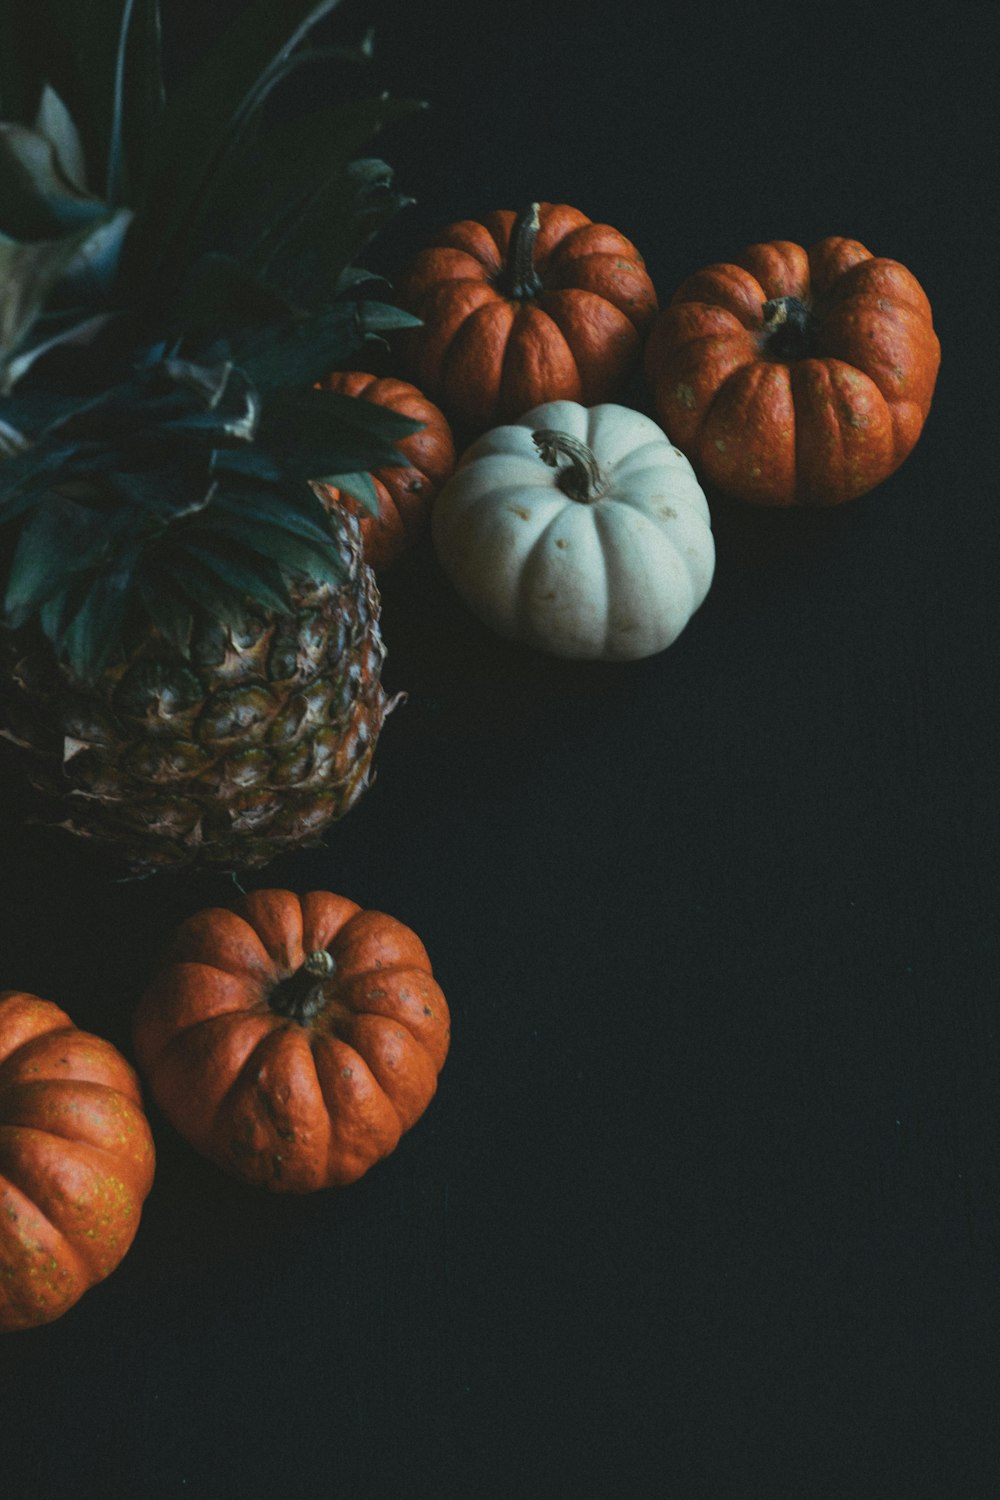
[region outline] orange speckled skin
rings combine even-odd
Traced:
[[[402,466],[387,467],[372,473],[378,504],[378,516],[373,516],[334,487],[317,484],[315,490],[331,504],[343,503],[359,516],[365,560],[377,573],[385,570],[406,551],[423,530],[436,494],[455,467],[456,457],[453,435],[444,414],[411,383],[390,377],[352,371],[334,373],[320,383],[322,388],[371,402],[423,423],[423,428],[395,444],[407,462]]]
[[[897,261],[875,257],[856,241],[831,236],[807,250],[786,240],[748,246],[734,262],[712,265],[687,279],[652,326],[645,352],[645,369],[658,419],[704,480],[736,499],[769,506],[827,506],[846,502],[870,490],[897,469],[916,444],[929,410],[940,362],[940,350],[927,297],[913,275]],[[814,316],[816,353],[788,360],[765,353],[764,303],[786,296],[802,302]]]
[[[140,1000],[134,1028],[136,1054],[155,1099],[179,1132],[195,1147],[229,1173],[270,1190],[302,1193],[355,1181],[393,1149],[430,1103],[449,1045],[449,1011],[420,938],[399,921],[331,893],[260,890],[246,895],[236,911],[211,907],[192,916],[179,927],[166,963]],[[322,1004],[302,1020],[279,1012],[270,1003],[280,986],[301,970],[308,953],[326,949],[336,963],[333,975],[322,982]]]
[[[133,1241],[155,1170],[154,1146],[133,1069],[109,1042],[77,1029],[60,1007],[22,991],[0,991],[0,1332],[32,1327],[57,1319],[91,1287],[115,1270]]]
[[[465,436],[517,417],[537,404],[563,398],[589,405],[613,399],[623,388],[639,356],[643,336],[657,308],[656,293],[638,249],[623,235],[564,204],[541,203],[532,265],[542,286],[533,297],[513,298],[495,284],[503,274],[516,214],[507,210],[492,212],[481,222],[465,219],[449,226],[413,260],[396,285],[399,305],[422,319],[425,326],[402,334],[399,346],[415,382],[432,396]]]

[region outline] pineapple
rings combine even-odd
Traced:
[[[16,69],[8,46],[0,77],[0,331],[0,732],[59,826],[115,848],[135,872],[199,864],[239,871],[320,836],[362,793],[385,714],[378,596],[353,514],[323,506],[312,484],[334,485],[369,508],[376,503],[368,471],[404,461],[394,445],[420,424],[315,385],[370,340],[413,320],[362,294],[369,280],[353,263],[368,239],[402,204],[384,162],[356,155],[371,134],[415,106],[408,102],[341,95],[313,113],[275,120],[264,104],[301,65],[333,59],[349,70],[369,53],[304,45],[337,0],[249,3],[174,96],[163,98],[158,0],[48,0],[65,30],[60,58],[74,110],[24,55]]]

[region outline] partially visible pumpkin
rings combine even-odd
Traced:
[[[632,409],[609,403],[588,409],[570,401],[542,405],[480,437],[464,454],[454,475],[441,492],[432,517],[432,536],[443,568],[470,609],[497,633],[561,657],[618,660],[648,656],[673,643],[704,598],[714,573],[715,555],[707,502],[690,465],[651,419]]]
[[[0,1331],[12,1331],[51,1322],[67,1311],[87,1290],[115,1271],[132,1243],[154,1175],[154,1148],[134,1071],[111,1043],[76,1028],[64,1010],[31,993],[0,991]]]
[[[857,241],[830,236],[807,250],[786,240],[750,245],[730,263],[714,264],[686,279],[655,322],[646,345],[645,368],[657,417],[703,479],[735,498],[755,504],[821,506],[841,504],[869,491],[896,470],[915,446],[929,411],[941,356],[928,299],[914,276],[895,260],[876,257]]]
[[[365,560],[377,573],[387,568],[417,539],[427,522],[434,497],[454,468],[456,454],[450,426],[443,413],[411,383],[394,378],[353,371],[333,373],[320,383],[322,388],[362,399],[423,423],[422,429],[398,441],[395,445],[406,460],[405,465],[382,468],[372,474],[377,502],[377,515],[372,515],[351,498],[334,487],[317,483],[314,488],[329,504],[343,504],[359,516]]]
[[[541,202],[519,214],[506,210],[490,213],[482,221],[464,220],[451,224],[414,258],[397,282],[397,301],[424,323],[400,336],[399,346],[412,379],[440,405],[455,427],[470,436],[543,402],[564,399],[590,405],[619,397],[640,355],[642,339],[657,306],[656,293],[639,251],[623,234],[567,205]]]
[[[135,1051],[154,1099],[182,1136],[226,1171],[250,1183],[281,1192],[302,1192],[351,1183],[393,1150],[432,1099],[449,1046],[449,1010],[421,940],[402,922],[321,890],[301,896],[281,889],[252,891],[233,909],[211,907],[192,916],[179,927],[166,961],[142,997],[134,1022]]]

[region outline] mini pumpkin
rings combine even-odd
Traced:
[[[66,1013],[51,1002],[28,993],[10,990],[0,993],[0,1331],[11,1331],[47,1323],[61,1316],[89,1289],[114,1272],[133,1242],[154,1175],[155,1153],[134,1070],[111,1043],[76,1028]]]
[[[355,1181],[393,1149],[430,1103],[449,1045],[449,1010],[421,940],[399,920],[321,890],[300,896],[284,889],[248,893],[236,910],[209,907],[184,921],[176,933],[166,961],[143,995],[134,1020],[135,1051],[155,1102],[189,1143],[235,1177],[275,1191],[302,1193]]]
[[[715,554],[707,502],[688,461],[650,418],[629,408],[607,403],[589,409],[575,402],[547,403],[482,436],[468,449],[438,499],[432,518],[432,536],[443,568],[470,609],[497,633],[561,657],[589,659],[634,659],[658,652],[674,641],[705,597],[714,572]]]
[[[437,401],[455,426],[470,436],[544,402],[563,398],[593,405],[620,396],[640,354],[642,338],[657,308],[656,294],[639,251],[623,234],[567,205],[541,202],[520,213],[504,210],[488,214],[483,221],[463,220],[452,224],[416,256],[396,284],[399,304],[422,320],[423,326],[401,335],[400,346],[413,379]]]
[[[330,504],[343,504],[359,516],[365,560],[379,573],[396,561],[420,535],[428,519],[435,494],[454,468],[456,454],[450,426],[443,413],[411,383],[391,377],[353,371],[333,373],[320,384],[323,388],[366,400],[423,423],[422,429],[396,442],[396,446],[406,461],[405,465],[382,468],[372,474],[378,513],[373,515],[335,487],[317,484],[313,487]]]
[[[869,491],[896,470],[915,446],[929,411],[941,356],[928,299],[915,277],[897,261],[875,256],[855,240],[830,236],[807,250],[789,241],[750,244],[733,262],[712,265],[687,279],[655,321],[645,349],[645,368],[658,418],[704,479],[734,498],[760,505],[837,505]]]

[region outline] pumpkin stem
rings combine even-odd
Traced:
[[[808,305],[794,297],[781,297],[767,301],[762,308],[764,330],[762,343],[763,351],[768,357],[779,360],[790,360],[808,357],[816,352],[818,321]]]
[[[512,227],[505,266],[497,279],[496,285],[506,295],[517,300],[524,300],[535,297],[544,287],[534,265],[535,244],[540,226],[540,205],[536,201],[519,214]]]
[[[570,498],[581,503],[591,503],[600,498],[606,489],[607,480],[592,450],[582,441],[557,430],[543,429],[533,433],[532,438],[543,461],[557,470],[556,482],[561,490]],[[565,467],[559,469],[559,460],[564,457],[570,460]]]
[[[280,1014],[301,1022],[308,1021],[326,1003],[325,983],[335,973],[336,963],[332,955],[326,950],[314,950],[308,954],[304,963],[297,971],[277,985],[269,996],[269,1003],[272,1009]]]

